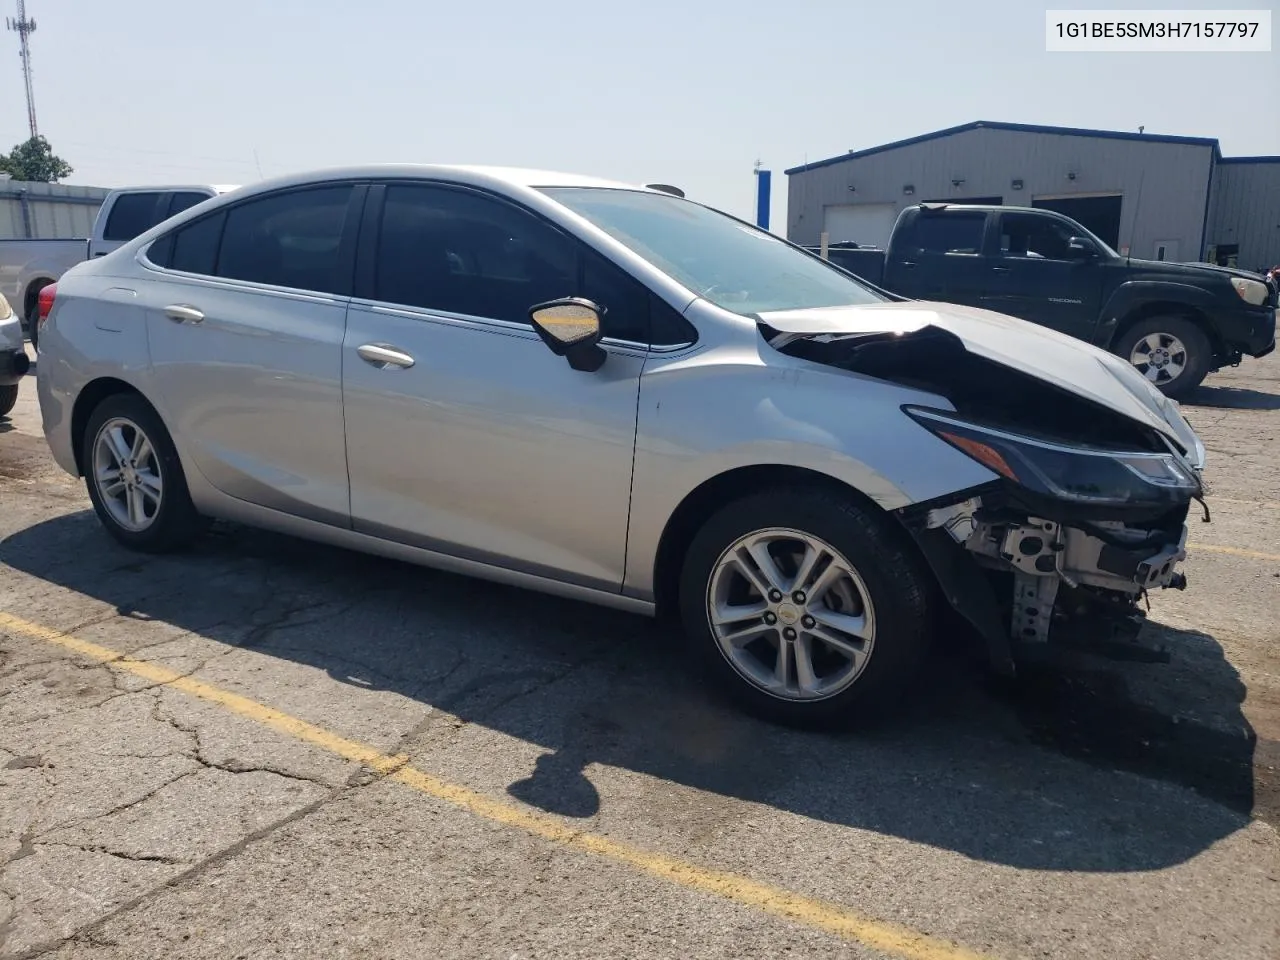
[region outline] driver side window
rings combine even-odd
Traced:
[[[1054,219],[1027,214],[1003,214],[1001,221],[1001,232],[1000,243],[1002,256],[1023,259],[1042,259],[1062,261],[1071,260],[1068,243],[1075,236],[1067,226]]]
[[[602,328],[605,337],[643,343],[649,342],[650,296],[647,288],[610,262],[558,228],[513,204],[469,190],[426,184],[395,184],[387,186],[375,258],[373,297],[380,301],[482,318],[530,324],[529,309],[536,304],[569,296],[583,296],[603,307]]]
[[[571,295],[576,288],[577,254],[571,238],[511,205],[466,191],[428,185],[408,184],[387,187],[376,255],[374,297],[378,300],[469,316],[529,324],[528,308],[538,303]]]

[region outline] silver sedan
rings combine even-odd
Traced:
[[[38,387],[46,437],[58,464],[85,480],[96,512],[112,537],[139,551],[178,549],[215,517],[634,611],[677,616],[708,675],[751,710],[788,722],[838,723],[890,707],[909,686],[939,606],[954,606],[999,669],[1011,670],[1021,649],[1065,639],[1077,611],[1128,618],[1144,590],[1180,585],[1185,516],[1199,489],[1204,449],[1175,407],[1123,362],[1076,340],[988,311],[898,300],[764,231],[669,192],[561,174],[479,168],[377,165],[274,180],[209,200],[64,276],[41,303]]]

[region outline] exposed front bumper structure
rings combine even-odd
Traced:
[[[987,506],[980,495],[904,518],[934,571],[951,605],[985,636],[994,666],[1012,673],[1015,650],[1058,643],[1076,645],[1082,633],[1107,642],[1133,638],[1143,619],[1136,602],[1152,589],[1185,589],[1186,578],[1179,568],[1186,555],[1185,512],[1172,523],[1168,516],[1157,520],[1054,520],[1001,505]]]

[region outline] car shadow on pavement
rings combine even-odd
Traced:
[[[1271,393],[1244,387],[1214,386],[1200,385],[1182,403],[1187,406],[1226,409],[1253,410],[1280,410],[1280,394]]]
[[[394,692],[542,750],[534,769],[516,772],[507,792],[518,801],[575,819],[595,815],[603,802],[590,777],[599,764],[805,817],[924,843],[983,861],[1035,869],[1124,872],[1155,869],[1185,861],[1247,824],[1254,805],[1253,733],[1240,710],[1245,687],[1209,636],[1163,631],[1174,652],[1170,663],[1027,671],[1017,682],[999,682],[954,648],[933,658],[905,712],[874,729],[842,734],[802,732],[757,722],[722,702],[691,674],[673,632],[644,618],[232,526],[219,525],[188,554],[140,558],[110,541],[87,510],[33,525],[0,542],[0,563],[111,605],[127,616],[163,621],[214,641],[321,669],[345,685]]]

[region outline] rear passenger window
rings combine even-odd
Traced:
[[[140,235],[161,221],[164,217],[161,200],[164,195],[159,192],[125,193],[117,197],[110,210],[104,229],[103,239],[109,241],[129,241]]]
[[[208,194],[184,191],[174,193],[171,200],[168,215],[173,216],[198,204],[209,198]]]
[[[378,300],[471,316],[528,324],[530,306],[573,294],[577,287],[578,262],[574,241],[556,229],[513,205],[466,191],[426,185],[390,185],[386,191],[376,258],[374,296]]]
[[[915,220],[912,246],[922,252],[940,254],[976,254],[981,252],[986,219],[986,213],[947,213],[938,215],[921,215]]]
[[[350,282],[340,250],[353,185],[342,185],[294,191],[266,196],[233,206],[227,211],[216,268],[216,276],[298,289],[342,294],[348,291]],[[197,249],[193,239],[192,251]],[[175,262],[178,251],[175,243]]]
[[[174,232],[173,247],[169,262],[165,265],[177,270],[199,274],[212,275],[215,270],[219,245],[226,217],[225,211],[210,216],[204,217]]]

